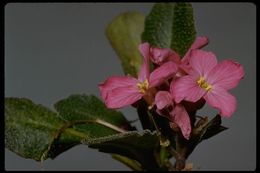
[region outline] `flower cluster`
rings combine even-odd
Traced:
[[[219,110],[219,114],[224,117],[230,117],[234,112],[236,108],[236,98],[230,94],[227,90],[234,88],[244,76],[244,71],[242,66],[238,63],[231,60],[224,60],[218,63],[215,54],[200,49],[209,43],[207,37],[198,37],[191,46],[182,59],[176,52],[168,48],[160,48],[152,47],[147,43],[143,43],[139,45],[139,50],[143,57],[143,63],[137,78],[130,76],[116,76],[108,78],[105,82],[99,85],[102,97],[107,107],[115,109],[136,103],[139,100],[143,98],[148,104],[150,109],[155,108],[158,114],[169,119],[170,124],[174,124],[179,127],[184,138],[189,139],[191,131],[191,121],[187,110],[190,109],[183,103],[186,102],[196,103],[204,99],[209,105]],[[150,73],[150,63],[153,62],[154,68]]]

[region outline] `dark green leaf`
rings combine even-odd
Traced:
[[[174,7],[174,11],[172,27],[172,33],[171,48],[180,54],[181,58],[185,54],[187,50],[188,50],[195,39],[196,33],[194,21],[193,16],[193,9],[191,4],[189,3],[177,3]]]
[[[112,158],[121,162],[126,165],[130,168],[135,171],[142,171],[142,167],[138,161],[137,163],[137,161],[121,155],[116,154],[112,154]]]
[[[130,126],[129,122],[125,118],[122,113],[111,109],[106,108],[106,107],[102,101],[96,97],[92,95],[88,96],[83,94],[84,95],[73,95],[54,104],[55,109],[59,112],[59,116],[63,119],[67,121],[78,122],[74,125],[74,129],[89,134],[89,138],[95,138],[109,135],[124,131],[125,130],[133,130],[134,128]]]
[[[112,21],[109,24],[106,29],[106,35],[121,61],[123,69],[125,74],[129,74],[136,77],[142,62],[142,58],[140,53],[138,49],[138,46],[141,42],[141,33],[143,32],[144,26],[144,21],[145,17],[141,14],[136,12],[127,12],[118,16]]]
[[[55,113],[40,105],[36,105],[31,101],[27,99],[23,98],[5,98],[5,147],[21,156],[26,158],[30,158],[38,161],[43,160],[49,157],[52,158],[56,157],[57,155],[66,150],[77,144],[80,144],[80,140],[87,137],[85,133],[78,132],[72,129],[64,129],[64,133],[60,134],[60,129],[64,126],[65,122],[58,117]]]
[[[195,39],[196,33],[193,16],[193,11],[191,3],[185,3],[182,2],[178,3],[158,3],[154,5],[151,11],[145,20],[145,26],[144,31],[142,34],[142,42],[149,42],[152,46],[164,48],[170,48],[179,53],[181,57],[185,54]]]
[[[203,141],[201,140],[207,139],[227,129],[229,129],[223,126],[221,126],[221,117],[218,113],[212,120],[208,122],[208,121],[207,117],[201,118],[198,122],[195,127],[195,131],[196,135],[198,138],[198,142]]]
[[[137,161],[145,168],[142,169],[158,169],[158,163],[157,163],[153,154],[155,148],[159,146],[159,139],[158,134],[154,132],[152,134],[149,130],[145,130],[142,132],[134,131],[113,135],[99,138],[92,140],[86,139],[86,140],[82,142],[88,145],[92,148],[96,148],[103,152],[119,154],[128,157]]]
[[[66,99],[62,100],[55,104],[56,109],[59,111],[59,115],[40,105],[36,105],[30,100],[23,98],[5,98],[5,144],[7,148],[21,156],[26,158],[30,158],[38,161],[47,159],[48,158],[54,158],[59,154],[76,145],[81,143],[81,139],[90,139],[113,134],[116,134],[120,132],[124,132],[126,130],[133,129],[121,113],[116,111],[107,109],[103,103],[99,99],[94,96],[78,95],[73,95]]]
[[[103,102],[94,96],[78,95],[73,95],[58,102],[54,106],[59,113],[62,118],[68,121],[72,121],[84,122],[80,125],[74,125],[75,130],[89,134],[82,143],[87,145],[92,148],[98,148],[102,152],[118,154],[125,157],[129,158],[130,160],[123,159],[129,163],[129,160],[133,164],[134,162],[144,164],[148,167],[152,162],[154,168],[158,166],[153,156],[153,152],[154,148],[158,146],[159,140],[157,134],[149,131],[144,131],[142,134],[137,131],[119,131],[124,129],[135,130],[131,127],[128,122],[121,113],[111,109],[107,109]],[[85,124],[83,123],[88,121],[93,121],[97,123]],[[115,127],[115,130],[111,129],[111,127]],[[105,122],[103,124],[99,122]],[[131,160],[135,160],[133,163]]]
[[[171,44],[172,34],[172,25],[173,15],[174,3],[156,3],[153,7],[148,16],[146,17],[145,22],[144,31],[142,34],[142,40],[145,42],[149,42],[152,46],[166,48],[170,48]]]
[[[83,143],[87,144],[91,147],[94,147],[100,145],[100,146],[106,144],[116,144],[114,145],[121,143],[121,144],[125,144],[125,146],[130,146],[130,144],[133,148],[148,149],[155,148],[159,143],[159,138],[157,133],[155,132],[152,133],[150,130],[145,130],[141,132],[137,131],[129,131],[124,133],[120,133],[103,137],[98,138],[94,139],[87,139],[89,138],[84,139]]]
[[[211,137],[216,135],[221,132],[228,129],[227,127],[221,126],[221,117],[222,116],[218,115],[212,119],[208,124],[206,127],[206,130],[202,137],[202,139],[207,139]]]

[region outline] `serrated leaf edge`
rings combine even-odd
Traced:
[[[95,144],[97,144],[110,141],[117,139],[120,139],[131,136],[134,134],[137,134],[139,138],[140,137],[141,137],[147,134],[155,135],[159,136],[158,132],[154,131],[152,132],[149,130],[145,130],[140,132],[138,131],[130,131],[122,133],[114,134],[115,135],[110,135],[103,137],[92,139],[87,139],[87,138],[80,141],[84,144],[90,145]]]

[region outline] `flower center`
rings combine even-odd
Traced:
[[[147,79],[143,82],[139,82],[138,81],[137,86],[139,90],[139,92],[141,92],[143,94],[148,90],[149,84]]]
[[[200,77],[197,81],[197,83],[199,86],[207,91],[210,91],[212,89],[212,85],[208,84],[206,81],[204,77]]]

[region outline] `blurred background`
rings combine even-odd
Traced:
[[[44,105],[52,109],[55,102],[72,94],[78,94],[82,93],[100,95],[97,85],[112,75],[124,75],[117,56],[108,41],[104,32],[107,25],[112,19],[121,13],[128,11],[136,11],[147,15],[154,3],[8,3],[5,8],[5,97],[25,97],[30,99],[35,103]],[[256,166],[256,6],[252,3],[192,3],[193,7],[197,36],[207,35],[211,43],[203,50],[209,50],[215,53],[219,61],[223,59],[232,59],[241,63],[244,67],[245,77],[236,88],[231,90],[232,94],[236,96],[238,104],[234,116],[228,119],[223,119],[223,125],[230,128],[229,129],[199,144],[190,156],[187,162],[192,162],[194,166],[202,170],[254,170]],[[42,163],[29,159],[25,159],[5,149],[5,170],[12,170],[131,170],[121,163],[112,159],[109,154],[101,153],[84,145],[79,145],[62,154],[53,160],[48,159]],[[218,112],[207,105],[197,113],[204,116],[208,115],[211,119]],[[138,118],[134,108],[128,107],[121,110],[126,116],[129,121]],[[136,127],[141,130],[140,122],[135,122]]]

